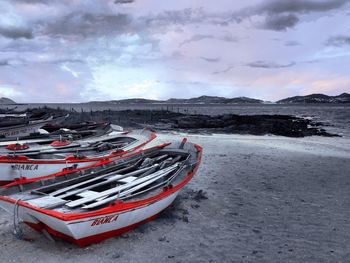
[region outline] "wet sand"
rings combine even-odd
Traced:
[[[348,262],[350,254],[350,150],[349,139],[341,138],[310,137],[297,139],[275,136],[225,135],[189,135],[189,140],[204,146],[203,162],[197,175],[183,190],[171,208],[167,210],[157,219],[123,235],[86,248],[80,248],[63,241],[51,242],[25,226],[23,228],[27,241],[16,239],[12,234],[12,217],[0,210],[0,248],[1,262],[191,262]],[[181,135],[162,134],[161,139],[166,141],[181,137]]]

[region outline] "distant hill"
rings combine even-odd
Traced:
[[[180,103],[199,104],[227,104],[248,103],[261,103],[264,101],[255,99],[243,97],[231,98],[220,97],[214,96],[201,96],[199,97],[187,99],[176,99],[172,98],[166,101],[168,103],[177,103],[182,104]]]
[[[0,104],[15,104],[17,103],[12,100],[8,98],[2,97],[0,99]]]
[[[166,100],[151,100],[139,98],[119,100],[116,100],[108,101],[108,103],[119,104],[155,104],[159,103],[170,104],[227,104],[250,103],[263,103],[263,101],[261,100],[244,97],[230,98],[221,97],[215,96],[201,96],[199,97],[187,99],[181,99],[173,98]],[[106,102],[97,101],[93,101],[89,103],[104,103]]]
[[[350,103],[350,94],[346,93],[343,93],[337,96],[329,96],[322,94],[314,94],[303,96],[297,96],[291,97],[277,101],[277,103],[286,104],[294,104],[299,103],[303,104],[308,103]]]
[[[162,102],[157,100],[152,100],[140,98],[136,98],[132,99],[128,99],[118,100],[109,101],[116,104],[144,104],[153,103],[157,103]]]

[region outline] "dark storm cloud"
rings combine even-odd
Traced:
[[[288,29],[296,26],[300,21],[300,15],[312,13],[317,12],[328,12],[332,10],[338,9],[344,6],[348,1],[346,0],[321,1],[303,0],[286,0],[282,1],[278,0],[272,0],[261,4],[256,7],[248,8],[242,10],[240,15],[241,19],[248,18],[255,15],[263,15],[265,18],[263,23],[258,27],[262,28],[277,31],[284,31]]]
[[[220,60],[220,58],[219,57],[215,58],[199,57],[203,60],[211,63],[219,62]]]
[[[272,62],[264,61],[256,61],[254,62],[248,63],[247,66],[254,68],[263,68],[268,69],[285,68],[290,67],[295,65],[295,62],[293,62],[286,64],[280,64]]]
[[[1,27],[0,25],[0,36],[2,36],[6,38],[15,39],[24,38],[28,39],[32,39],[34,37],[31,29],[19,27]]]
[[[263,4],[258,7],[258,11],[265,12],[272,14],[289,13],[300,13],[321,12],[325,12],[342,7],[346,3],[349,1],[345,0],[318,1],[302,0],[283,0],[285,1],[278,0],[274,0]]]
[[[350,36],[338,35],[340,36],[333,36],[329,38],[326,42],[326,45],[331,46],[335,46],[339,47],[342,46],[350,46]]]
[[[262,28],[269,29],[277,31],[284,31],[288,29],[288,28],[292,28],[299,22],[299,18],[296,15],[292,14],[286,14],[288,15],[281,14],[283,15],[278,15],[268,16],[266,17],[264,22],[262,26]]]
[[[126,14],[114,14],[108,15],[102,14],[80,13],[72,13],[66,16],[65,16],[58,20],[53,21],[48,23],[44,23],[43,27],[44,32],[43,33],[47,35],[62,36],[68,35],[69,36],[78,36],[85,37],[99,35],[107,35],[111,33],[125,33],[133,31],[131,21],[131,17]]]

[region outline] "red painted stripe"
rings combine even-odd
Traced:
[[[36,223],[25,222],[26,224],[34,229],[39,232],[40,232],[44,229],[49,233],[54,236],[76,244],[81,247],[84,247],[92,244],[101,242],[107,239],[112,237],[117,236],[123,233],[131,230],[137,227],[138,226],[153,220],[161,214],[161,212],[160,212],[146,219],[134,224],[118,229],[106,232],[100,234],[94,235],[79,239],[75,239],[72,237],[55,230],[48,226],[42,223],[34,224]]]
[[[24,155],[17,155],[13,157],[11,157],[7,155],[0,155],[0,163],[23,164],[29,163],[34,164],[71,164],[85,162],[91,162],[96,161],[96,162],[121,156],[123,154],[131,152],[139,149],[144,146],[148,143],[153,140],[157,137],[154,133],[151,133],[151,135],[149,139],[143,143],[133,148],[128,151],[122,153],[112,154],[107,154],[101,157],[95,157],[91,158],[87,157],[83,159],[76,158],[72,158],[72,156],[68,156],[70,157],[65,159],[59,160],[41,160],[31,159]]]
[[[83,159],[73,158],[63,159],[59,160],[55,159],[51,160],[42,160],[30,159],[26,156],[22,155],[20,156],[16,156],[13,158],[6,155],[2,155],[1,157],[0,155],[0,163],[21,164],[28,164],[26,163],[35,164],[75,164],[73,163],[87,162],[98,161],[109,158],[109,154],[102,157],[97,157],[91,158],[87,157]]]
[[[122,212],[128,210],[132,209],[136,209],[141,206],[145,206],[158,201],[172,194],[179,190],[191,180],[197,171],[201,162],[202,154],[202,147],[201,146],[194,144],[198,151],[197,162],[196,166],[193,171],[188,173],[184,180],[175,186],[165,189],[162,193],[142,200],[130,202],[123,202],[119,201],[101,209],[89,212],[82,212],[66,214],[56,211],[43,209],[29,204],[24,201],[19,201],[15,199],[11,198],[7,196],[0,196],[0,200],[12,203],[16,202],[20,205],[28,208],[38,212],[44,214],[54,217],[60,220],[67,221],[82,219],[89,217],[99,216],[107,214]]]
[[[9,184],[14,181],[0,181],[0,186],[4,186]]]
[[[47,175],[29,179],[25,178],[16,179],[15,181],[7,181],[7,183],[3,185],[0,184],[0,186],[2,186],[6,185],[6,187],[10,187],[22,184],[30,183],[36,181],[53,177],[58,176],[74,173],[83,170],[96,167],[99,166],[115,161],[119,159],[129,157],[142,151],[140,151],[134,152],[144,146],[156,138],[158,136],[154,133],[151,133],[151,135],[149,139],[143,143],[121,154],[117,154],[112,156],[109,156],[109,158],[103,157],[102,158],[88,159],[81,160],[79,161],[86,162],[90,162],[95,161],[97,162],[93,164],[80,167],[80,168],[68,170],[63,170],[59,172]],[[165,147],[171,143],[166,143],[161,145],[149,148],[149,149]],[[67,163],[71,164],[75,162],[66,161],[65,164]],[[1,159],[0,162],[1,164]]]

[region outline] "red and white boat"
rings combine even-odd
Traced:
[[[17,138],[25,136],[27,136],[32,133],[37,132],[37,130],[46,125],[51,123],[55,123],[63,121],[64,119],[68,117],[68,115],[65,116],[57,117],[55,118],[52,116],[46,118],[40,119],[30,119],[17,122],[17,120],[15,125],[7,125],[1,121],[0,124],[0,137],[13,137]]]
[[[80,142],[79,147],[71,147],[63,142],[57,142],[56,146],[49,149],[37,151],[28,150],[28,152],[15,153],[11,153],[0,155],[0,185],[4,185],[18,180],[23,182],[36,180],[52,174],[61,172],[63,170],[76,169],[94,164],[100,162],[116,158],[121,155],[131,151],[137,150],[156,138],[155,134],[147,130],[135,131],[127,133],[112,132],[99,137],[94,140],[90,139],[85,141],[85,145]]]
[[[98,242],[122,233],[153,219],[173,202],[181,190],[193,177],[200,165],[202,151],[201,147],[183,140],[182,142],[162,145],[132,153],[102,165],[95,165],[87,169],[76,172],[66,171],[46,179],[28,183],[21,184],[17,182],[0,190],[0,206],[14,216],[15,230],[18,229],[18,222],[22,221],[39,232],[43,232],[47,236],[55,236],[77,244],[83,246]]]

